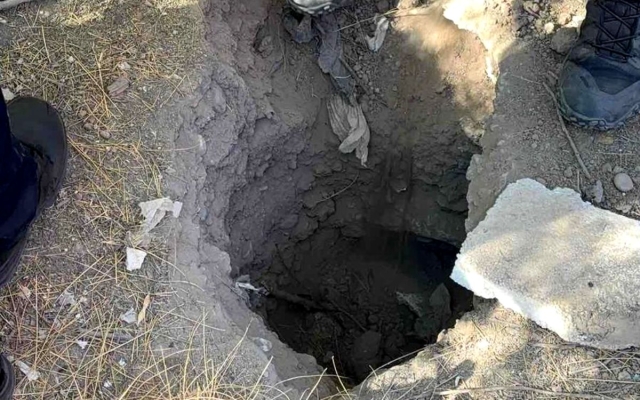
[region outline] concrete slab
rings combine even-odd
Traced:
[[[521,179],[507,187],[487,214],[486,218],[469,234],[462,247],[451,278],[481,297],[498,299],[504,306],[522,314],[556,333],[565,340],[595,347],[617,349],[640,345],[640,222],[597,208],[581,199],[574,190],[563,188],[550,190],[532,179]]]

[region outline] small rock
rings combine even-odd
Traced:
[[[623,168],[619,166],[615,166],[612,171],[613,171],[614,174],[618,174],[624,172],[624,169]]]
[[[127,71],[131,69],[131,68],[130,64],[125,61],[123,61],[117,64],[117,65],[119,69],[123,71]]]
[[[275,47],[274,46],[273,40],[272,36],[268,35],[261,40],[257,49],[258,51],[263,57],[267,57],[272,54],[273,51]]]
[[[551,34],[554,32],[555,26],[553,23],[549,22],[544,25],[544,32],[547,34]]]
[[[536,181],[540,183],[541,184],[546,186],[547,182],[544,178],[536,178]]]
[[[610,163],[607,163],[603,164],[602,168],[601,168],[604,173],[611,173],[613,170],[613,168],[611,164]]]
[[[443,94],[447,88],[446,83],[443,82],[443,83],[436,87],[435,92],[438,94]]]
[[[102,137],[104,139],[110,139],[111,137],[111,133],[108,131],[104,130],[100,130],[99,133],[100,137]]]
[[[107,89],[111,98],[122,98],[129,87],[130,83],[128,78],[125,76],[121,76],[116,79],[113,83],[108,86]]]
[[[570,178],[573,176],[573,171],[572,167],[567,167],[564,171],[563,173],[565,177]]]
[[[70,56],[69,56],[67,60],[69,63],[74,63],[75,61],[74,57]]]
[[[413,8],[418,7],[420,4],[420,0],[399,0],[397,7],[400,10]]]
[[[567,13],[562,13],[560,14],[559,14],[557,22],[561,25],[563,26],[569,24],[567,23],[571,22],[572,17],[571,14]]]
[[[633,182],[629,175],[627,175],[627,174],[622,172],[617,174],[614,178],[614,184],[616,188],[622,192],[628,192],[632,190],[633,190],[634,186]]]
[[[557,30],[551,41],[550,45],[551,49],[562,55],[567,54],[572,47],[574,43],[578,36],[576,28],[564,28],[564,27]]]

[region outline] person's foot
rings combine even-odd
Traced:
[[[14,370],[12,366],[9,362],[4,355],[0,355],[0,400],[12,400],[16,384]]]
[[[558,99],[562,115],[569,121],[584,127],[591,127],[604,130],[622,126],[625,121],[640,110],[640,3],[636,0],[590,0],[587,5],[587,15],[582,25],[579,40],[568,56],[559,79]]]
[[[34,157],[38,165],[39,193],[39,200],[36,218],[43,209],[52,206],[60,190],[66,169],[68,152],[65,127],[57,111],[45,101],[36,98],[24,97],[11,101],[7,107],[12,133],[26,151]],[[4,285],[11,280],[17,268],[26,243],[29,227],[27,225],[14,246],[6,251],[0,253],[0,287]]]
[[[302,13],[307,14],[314,16],[322,14],[326,12],[330,12],[334,10],[347,4],[349,0],[288,0],[289,3],[293,8]]]

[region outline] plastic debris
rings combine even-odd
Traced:
[[[137,322],[137,315],[136,311],[132,308],[125,313],[120,315],[120,320],[128,324],[132,324]]]
[[[127,256],[126,267],[127,271],[132,271],[140,269],[147,255],[148,254],[144,251],[128,247],[126,250]]]
[[[19,369],[27,377],[28,381],[34,381],[38,379],[39,379],[40,375],[41,374],[24,362],[19,360],[14,362]]]
[[[272,344],[269,340],[262,338],[257,337],[253,339],[255,340],[254,341],[263,352],[268,352],[272,349],[273,345]]]
[[[6,102],[10,101],[15,98],[15,94],[10,90],[7,88],[2,88],[2,94]]]
[[[373,37],[368,36],[365,38],[368,46],[371,51],[376,52],[381,48],[384,42],[389,26],[389,20],[385,17],[381,15],[375,15],[376,29]]]
[[[84,350],[85,349],[88,347],[88,341],[81,340],[77,340],[76,343],[80,348]]]
[[[356,157],[360,160],[362,165],[365,166],[368,158],[368,147],[370,139],[370,130],[362,109],[353,96],[348,100],[341,95],[337,94],[332,97],[328,104],[329,117],[333,132],[342,142],[338,149],[343,153],[352,153],[355,149]]]
[[[253,285],[250,283],[250,279],[248,275],[243,275],[239,277],[238,277],[235,283],[235,287],[238,289],[243,289],[248,291],[252,291],[265,296],[269,294],[267,289],[265,288],[257,288]]]
[[[69,305],[73,306],[77,304],[77,302],[73,293],[72,293],[67,290],[66,290],[58,297],[57,302],[58,304],[63,307]]]

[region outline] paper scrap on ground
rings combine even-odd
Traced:
[[[335,94],[328,104],[329,117],[333,132],[342,142],[338,149],[343,153],[352,153],[355,149],[356,157],[360,160],[362,165],[365,166],[368,158],[368,147],[370,139],[370,130],[366,119],[360,106],[356,101],[354,95],[348,100],[340,94]]]
[[[20,369],[22,373],[24,373],[28,380],[29,381],[33,381],[37,380],[40,376],[40,373],[34,369],[24,362],[17,360],[19,361],[15,361],[16,366]]]
[[[148,247],[150,240],[150,233],[162,220],[165,216],[167,212],[171,212],[174,218],[178,218],[181,212],[183,204],[177,201],[173,201],[169,198],[161,198],[153,200],[139,203],[139,206],[144,219],[140,229],[134,234],[130,234],[130,240],[133,247]]]
[[[499,197],[484,219],[467,237],[462,246],[452,274],[453,279],[479,296],[487,298],[496,298],[505,306],[533,320],[543,327],[552,330],[565,340],[599,348],[618,349],[640,345],[640,275],[637,270],[640,257],[640,222],[596,207],[582,200],[580,194],[569,188],[548,189],[543,185],[531,179],[523,179],[509,185]]]
[[[148,254],[144,251],[132,248],[127,248],[126,253],[127,257],[126,266],[127,271],[132,271],[140,269],[147,255]]]
[[[365,37],[368,46],[371,51],[376,52],[381,48],[384,42],[389,26],[389,20],[385,17],[381,15],[375,15],[376,27],[375,34],[371,37],[369,36]]]
[[[137,322],[137,315],[136,311],[132,308],[125,313],[120,315],[120,320],[128,324],[132,324]]]

